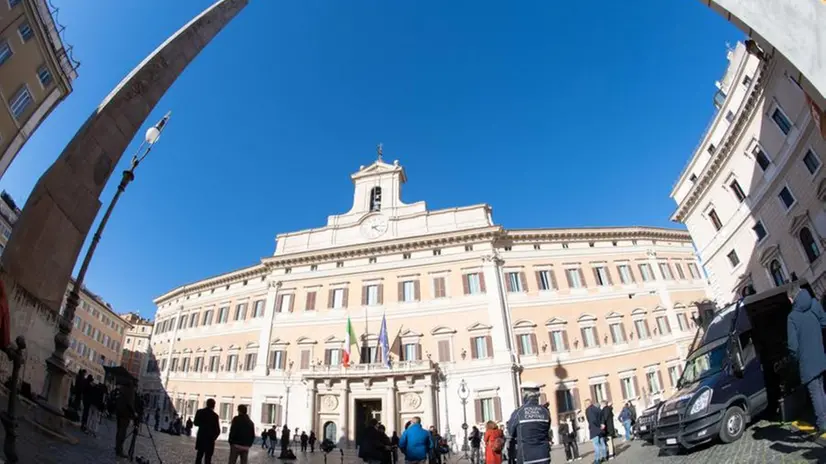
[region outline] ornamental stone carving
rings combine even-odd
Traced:
[[[334,395],[325,395],[322,399],[321,403],[323,411],[330,412],[335,411],[338,407],[339,402],[337,397]]]
[[[418,410],[420,407],[422,402],[421,397],[418,393],[414,393],[410,392],[411,393],[405,393],[402,397],[402,403],[406,410]]]

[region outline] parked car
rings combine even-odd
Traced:
[[[638,416],[634,426],[634,434],[639,438],[653,444],[654,440],[654,433],[656,425],[657,414],[662,403],[659,401],[652,406],[646,409]]]

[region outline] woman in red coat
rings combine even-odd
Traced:
[[[502,456],[505,441],[503,432],[499,428],[494,421],[488,421],[486,424],[486,430],[484,435],[485,449],[485,464],[502,464],[503,454]]]

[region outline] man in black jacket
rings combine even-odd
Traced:
[[[520,464],[537,464],[550,463],[551,418],[549,409],[539,403],[540,391],[543,386],[533,382],[523,382],[521,386],[522,394],[522,405],[513,412],[507,423],[508,436],[512,440],[516,439],[516,461]]]
[[[599,463],[606,456],[604,450],[605,450],[602,435],[604,427],[601,409],[592,403],[590,399],[586,399],[585,402],[586,407],[585,414],[589,429],[589,435],[594,446],[594,462]]]
[[[603,437],[605,448],[605,457],[610,460],[614,458],[614,449],[613,438],[615,434],[614,415],[612,402],[607,401],[603,401],[602,418],[604,427],[603,430]]]
[[[248,460],[249,448],[253,445],[256,435],[253,423],[247,414],[247,408],[244,404],[237,407],[238,415],[233,418],[231,423],[228,440],[230,448],[229,464],[235,464],[240,456],[241,464],[247,464]]]
[[[194,425],[198,428],[195,447],[197,451],[196,458],[196,464],[211,464],[211,460],[213,455],[215,442],[221,432],[219,417],[214,411],[215,403],[215,399],[208,399],[206,403],[206,407],[197,411],[194,420]]]

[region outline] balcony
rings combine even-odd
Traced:
[[[414,361],[402,361],[393,363],[390,367],[377,363],[365,364],[352,364],[348,368],[341,365],[313,365],[307,370],[303,372],[303,377],[311,379],[322,379],[331,377],[350,378],[379,377],[414,375],[425,375],[435,373],[435,364],[428,360],[416,360]]]

